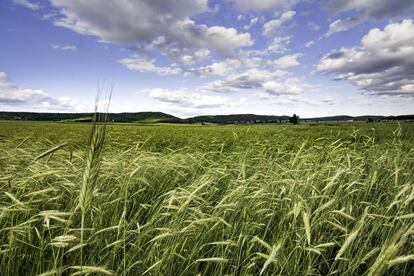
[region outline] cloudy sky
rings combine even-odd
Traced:
[[[204,114],[223,114],[246,113],[285,115],[296,113],[303,117],[346,114],[353,115],[373,114],[392,115],[414,113],[414,1],[410,0],[226,0],[0,0],[0,111],[79,112],[92,110],[97,87],[114,87],[110,112],[162,111],[182,117]]]

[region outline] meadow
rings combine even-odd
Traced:
[[[78,275],[82,274],[153,275],[414,275],[414,122],[281,124],[251,125],[152,125],[108,124],[105,139],[102,126],[97,125],[91,135],[92,124],[81,123],[20,122],[0,121],[0,275]]]

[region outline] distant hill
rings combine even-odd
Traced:
[[[370,119],[375,121],[382,120],[414,120],[414,113],[413,115],[409,115],[389,116],[373,115],[353,116],[344,115],[332,116],[325,117],[307,118],[303,120],[312,121],[366,121]]]
[[[287,121],[289,118],[289,116],[269,116],[265,115],[245,114],[235,114],[231,115],[222,115],[200,116],[196,116],[185,120],[191,123],[203,123],[201,122],[210,123],[241,123],[268,122],[272,122]]]
[[[282,115],[284,116],[245,114],[217,115],[198,116],[185,119],[178,118],[172,115],[160,112],[137,112],[135,113],[110,113],[109,118],[115,122],[134,123],[217,123],[222,124],[245,123],[262,123],[285,122],[289,120],[290,116]],[[0,112],[0,120],[23,120],[46,121],[61,121],[84,122],[91,121],[93,117],[93,113],[46,113],[24,112]],[[374,120],[414,120],[414,115],[385,116],[371,115],[358,116],[338,115],[339,116],[334,116],[311,118],[301,118],[301,120],[308,121],[366,121],[371,119]]]
[[[387,118],[386,116],[371,115],[357,116],[342,115],[339,115],[335,116],[321,117],[311,118],[307,118],[303,120],[314,121],[367,121],[368,119],[377,120],[381,120]]]
[[[414,114],[412,115],[407,115],[391,116],[386,117],[383,119],[392,120],[414,120]]]
[[[23,120],[46,121],[90,121],[93,117],[93,113],[45,113],[23,112],[0,112],[0,120]],[[153,122],[180,122],[181,119],[172,115],[160,112],[138,112],[136,113],[111,113],[109,117],[116,122]]]

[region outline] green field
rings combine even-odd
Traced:
[[[252,125],[108,125],[105,144],[99,158],[99,143],[89,143],[91,124],[77,123],[24,122],[0,121],[0,275],[63,275],[88,273],[128,275],[414,275],[414,123],[405,122],[373,123],[348,123]]]

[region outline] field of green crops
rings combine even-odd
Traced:
[[[161,275],[414,275],[414,123],[404,122],[372,123],[302,124],[203,126],[181,125],[107,125],[105,142],[102,126],[97,126],[91,137],[92,125],[80,123],[0,122],[0,275],[68,275],[72,274]]]

